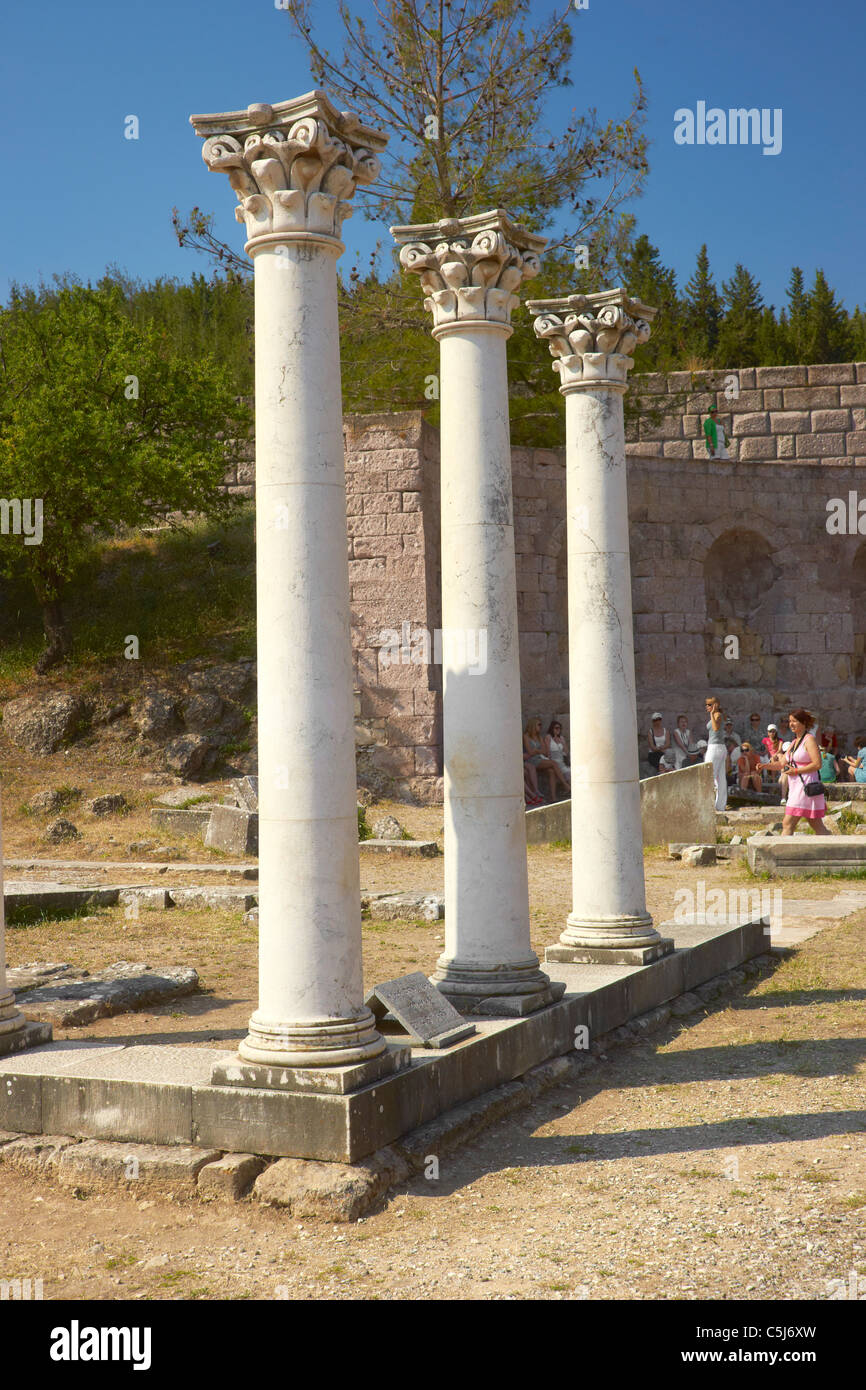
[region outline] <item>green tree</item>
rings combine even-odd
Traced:
[[[558,3],[537,25],[530,22],[538,8],[528,0],[377,0],[369,20],[353,13],[347,0],[326,6],[326,38],[316,31],[310,0],[285,0],[284,6],[293,32],[308,49],[314,81],[391,135],[380,180],[358,197],[376,215],[411,223],[461,216],[501,206],[541,231],[564,218],[563,242],[570,244],[626,198],[639,191],[648,168],[643,124],[646,101],[637,71],[631,109],[623,119],[600,122],[595,109],[572,117],[565,129],[551,131],[545,126],[544,109],[552,91],[571,87],[576,14],[571,4]],[[339,55],[327,46],[336,27],[341,31]]]
[[[685,287],[682,315],[686,350],[690,356],[701,359],[707,367],[712,365],[719,334],[722,301],[711,274],[707,246],[703,243],[698,254],[695,271]]]
[[[764,307],[759,283],[742,264],[738,263],[730,280],[722,283],[725,312],[720,331],[716,357],[720,366],[750,367],[759,364],[760,356],[759,338]]]
[[[802,269],[797,266],[792,268],[787,289],[788,307],[785,324],[785,355],[790,364],[799,364],[808,362],[808,324],[809,296],[805,289],[805,283]]]
[[[31,545],[8,524],[0,538],[0,571],[25,571],[41,606],[47,646],[36,667],[44,672],[70,652],[71,643],[63,596],[76,568],[96,541],[124,527],[137,527],[176,511],[218,516],[232,504],[218,489],[226,467],[225,438],[240,438],[249,428],[248,411],[240,404],[218,361],[208,354],[175,351],[165,330],[134,322],[120,286],[104,281],[96,289],[65,280],[55,288],[15,290],[0,316],[0,495],[10,507],[24,502],[41,511],[41,536]]]
[[[681,357],[683,325],[675,272],[664,265],[658,248],[653,245],[646,234],[640,234],[620,257],[619,271],[622,285],[630,295],[658,311],[649,342],[639,348],[634,358],[639,371],[667,371],[679,365]]]
[[[818,269],[809,298],[807,317],[807,361],[815,363],[845,362],[851,359],[852,348],[851,333],[846,311],[837,299],[822,270]]]
[[[866,312],[861,307],[857,306],[850,318],[852,341],[852,356],[855,361],[860,362],[866,361]]]

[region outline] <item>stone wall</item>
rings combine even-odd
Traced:
[[[866,485],[866,364],[751,369],[705,374],[707,388],[696,392],[690,373],[644,374],[633,379],[632,395],[641,413],[628,429],[629,504],[639,726],[643,732],[655,707],[669,724],[684,709],[695,731],[702,726],[703,697],[712,688],[741,727],[753,707],[766,720],[804,702],[851,739],[866,723],[866,520],[863,534],[829,534],[827,503]],[[432,801],[441,796],[441,666],[423,661],[418,634],[440,628],[438,432],[417,413],[348,418],[345,426],[359,781],[376,789]],[[568,721],[567,628],[564,449],[513,450],[514,515],[524,715]],[[731,441],[731,462],[708,459],[701,424],[714,400]],[[252,490],[255,464],[245,458],[231,486]],[[409,638],[398,661],[382,641],[388,629]],[[740,395],[729,400],[734,376]]]
[[[391,790],[427,801],[441,798],[441,667],[414,659],[425,654],[418,630],[432,634],[441,624],[439,565],[439,494],[438,433],[426,423],[421,412],[349,418],[345,427],[350,579],[356,688],[356,735],[360,781],[375,790]],[[393,644],[382,646],[382,637],[389,630],[401,637],[398,663]]]
[[[708,407],[715,403],[729,443],[729,454],[740,461],[782,460],[807,464],[819,460],[826,465],[866,464],[866,363],[755,368],[705,373],[633,374],[631,396],[642,395],[645,406],[665,412],[665,397],[676,400],[676,407],[659,422],[644,415],[630,426],[627,436],[631,442],[652,446],[642,452],[680,460],[707,458],[702,428]],[[708,389],[694,389],[703,381]]]

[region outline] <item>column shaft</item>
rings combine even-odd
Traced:
[[[444,638],[443,719],[445,790],[445,948],[436,977],[442,991],[455,995],[484,992],[506,995],[539,989],[538,959],[530,948],[521,728],[521,706],[506,349],[510,329],[504,324],[482,324],[441,329],[441,422],[442,602]]]
[[[621,945],[625,934],[638,946],[658,940],[646,909],[641,824],[627,495],[622,387],[572,390],[566,396],[567,460],[567,515],[570,713],[572,778],[572,851],[573,907],[562,941],[567,944],[583,944],[588,927],[594,945]]]
[[[235,216],[245,223],[255,274],[259,831],[259,1004],[238,1052],[253,1068],[215,1067],[218,1082],[286,1086],[292,1068],[354,1067],[350,1089],[369,1080],[369,1062],[379,1075],[391,1057],[363,1000],[359,856],[357,826],[352,666],[336,261],[343,248],[339,233],[356,186],[376,179],[386,138],[315,91],[287,102],[189,118],[205,142],[201,153],[209,168],[227,174],[239,201]],[[328,1086],[327,1076],[307,1073],[303,1086]]]
[[[363,998],[346,514],[337,311],[336,247],[312,240],[265,246],[255,252],[258,678],[259,696],[260,1002],[240,1052],[245,1059],[293,1065],[358,1060],[384,1050]]]

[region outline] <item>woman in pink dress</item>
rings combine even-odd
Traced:
[[[830,835],[824,823],[826,801],[823,794],[812,796],[805,791],[806,785],[819,781],[818,773],[821,766],[821,756],[815,737],[808,732],[814,723],[814,715],[800,707],[789,715],[789,725],[793,738],[786,754],[782,755],[779,765],[788,775],[788,791],[783,824],[782,835],[789,836],[793,834],[800,819],[808,819],[815,834]]]

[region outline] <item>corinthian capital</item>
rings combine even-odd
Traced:
[[[377,156],[387,144],[387,136],[362,124],[354,113],[338,111],[324,92],[318,91],[275,105],[255,104],[242,111],[190,116],[195,132],[206,140],[201,154],[209,169],[227,174],[238,198],[236,218],[246,226],[249,250],[262,240],[317,239],[339,241],[342,222],[353,210],[349,200],[359,184],[371,183],[381,168]]]
[[[631,355],[636,346],[648,340],[657,310],[630,298],[622,288],[587,295],[576,294],[557,299],[528,301],[527,308],[535,314],[534,329],[539,338],[547,340],[551,354],[554,358],[553,368],[560,373],[562,391],[607,385],[623,389],[633,363]]]
[[[519,301],[517,292],[524,281],[538,274],[540,254],[547,240],[529,232],[525,227],[512,221],[499,209],[465,218],[443,219],[436,223],[390,228],[400,248],[400,262],[405,270],[419,274],[427,308],[433,314],[434,332],[453,324],[481,321],[510,325],[511,313]]]

